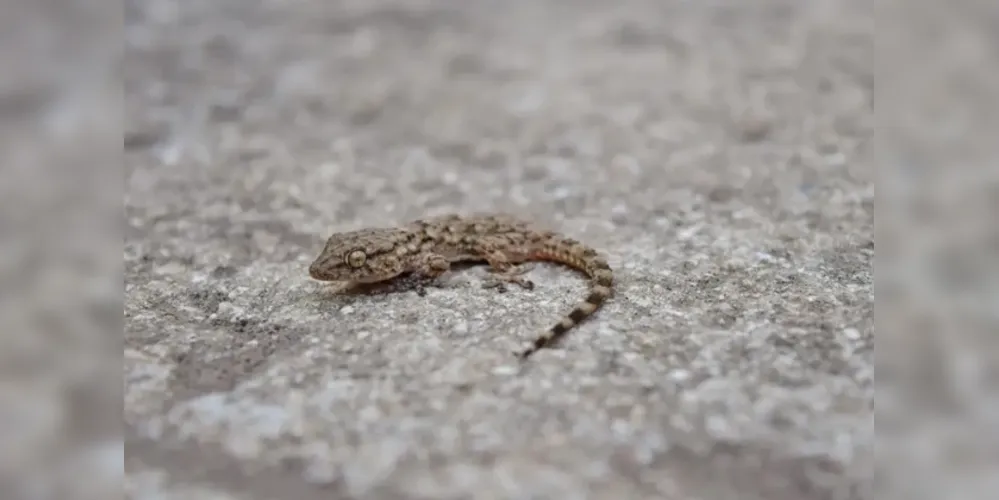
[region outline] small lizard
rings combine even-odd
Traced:
[[[397,228],[371,228],[333,234],[326,242],[322,252],[309,267],[310,278],[323,281],[345,281],[354,284],[368,284],[386,281],[409,271],[429,280],[435,280],[450,269],[452,263],[463,261],[486,261],[494,277],[483,285],[505,291],[505,283],[513,283],[532,290],[535,285],[521,275],[528,269],[518,264],[530,261],[550,261],[570,266],[587,274],[591,281],[590,294],[557,324],[539,335],[528,348],[518,355],[522,359],[555,342],[571,328],[595,312],[612,293],[613,274],[605,259],[595,250],[560,234],[531,227],[528,223],[505,214],[468,216],[448,215],[418,220]]]

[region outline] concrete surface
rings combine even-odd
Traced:
[[[528,1],[152,1],[126,3],[125,108],[125,492],[129,498],[253,499],[406,498],[506,498],[827,499],[870,498],[873,491],[873,130],[873,10],[863,1]],[[459,270],[439,289],[344,295],[307,277],[306,269],[331,231],[400,222],[430,214],[508,211],[556,228],[603,251],[617,275],[616,297],[553,350],[543,351],[519,372],[510,353],[586,295],[582,277],[557,266],[539,265],[528,274],[538,288],[501,294],[480,287],[482,267]]]

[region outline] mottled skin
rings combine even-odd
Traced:
[[[449,215],[414,221],[402,227],[365,229],[334,234],[328,239],[322,252],[309,267],[311,278],[324,281],[344,281],[354,283],[373,283],[385,281],[407,272],[413,272],[429,279],[435,279],[449,270],[452,263],[462,261],[487,261],[495,277],[485,285],[504,289],[504,283],[515,283],[529,290],[534,284],[521,276],[527,268],[516,265],[528,261],[548,261],[560,263],[584,272],[591,278],[590,294],[558,323],[538,336],[529,348],[518,354],[522,359],[555,342],[571,328],[595,312],[612,293],[613,275],[606,261],[593,249],[557,233],[533,228],[525,222],[503,214],[464,217]]]

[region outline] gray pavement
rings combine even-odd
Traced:
[[[624,499],[869,499],[873,488],[874,396],[872,14],[867,2],[506,1],[173,1],[126,3],[125,125],[125,491],[129,498],[253,499],[406,498]],[[616,295],[602,310],[519,372],[511,353],[585,296],[585,280],[563,267],[539,264],[528,274],[536,289],[482,290],[483,267],[460,269],[422,298],[412,291],[347,296],[308,278],[307,267],[331,231],[389,225],[435,213],[514,213],[591,244],[605,253],[617,277]]]

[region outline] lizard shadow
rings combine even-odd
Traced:
[[[355,298],[366,296],[378,296],[388,294],[404,293],[412,291],[421,297],[427,295],[427,289],[432,288],[446,289],[456,287],[450,283],[445,283],[445,279],[453,277],[455,273],[482,264],[478,262],[462,262],[452,264],[448,273],[441,277],[429,277],[416,272],[406,272],[390,280],[370,283],[351,283],[341,286],[331,293],[337,296]]]

